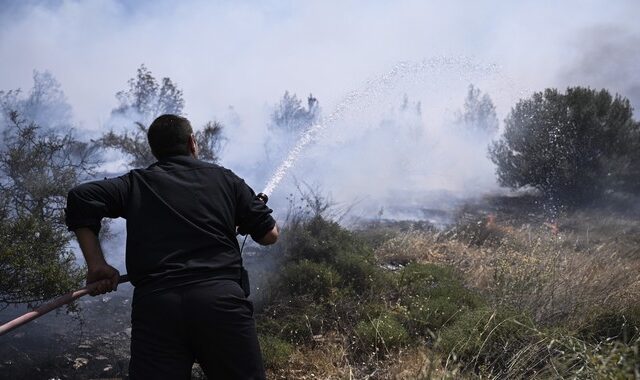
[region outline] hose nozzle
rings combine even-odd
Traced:
[[[257,198],[261,200],[266,204],[267,203],[269,198],[268,197],[265,193],[260,192],[260,193],[257,194],[256,197]]]

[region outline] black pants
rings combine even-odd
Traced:
[[[209,379],[264,379],[265,375],[253,317],[253,306],[246,298],[239,284],[232,280],[217,280],[173,289],[156,294],[145,295],[137,298],[134,294],[132,317],[131,359],[129,367],[129,375],[132,380],[147,379],[190,379],[192,364],[197,360]]]

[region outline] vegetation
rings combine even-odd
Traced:
[[[68,123],[69,108],[57,83],[50,74],[34,73],[34,88],[26,98],[18,91],[0,92],[2,107],[3,140],[0,150],[0,307],[21,303],[37,303],[58,295],[80,285],[84,277],[82,269],[75,261],[75,256],[70,246],[71,236],[64,223],[64,210],[67,191],[90,176],[97,163],[93,149],[87,144],[76,139]],[[45,121],[43,114],[58,106],[67,105],[59,113],[52,113],[50,124],[40,125],[35,120]]]
[[[517,103],[505,121],[504,136],[490,148],[490,157],[497,166],[498,179],[502,185],[517,189],[526,186],[538,189],[546,196],[572,203],[582,203],[601,196],[607,191],[638,189],[639,161],[635,159],[640,145],[640,125],[632,119],[632,109],[628,100],[618,96],[612,97],[608,91],[577,87],[568,89],[564,94],[554,89],[547,89]]]
[[[258,331],[270,340],[265,353],[267,367],[274,377],[300,378],[311,374],[323,378],[361,377],[392,378],[572,378],[577,373],[584,373],[586,378],[628,378],[639,370],[640,316],[636,306],[640,300],[640,257],[634,237],[640,236],[640,220],[622,218],[615,211],[599,209],[574,211],[562,215],[556,230],[545,223],[544,211],[534,198],[512,202],[508,199],[493,198],[489,216],[481,209],[468,209],[455,226],[442,231],[404,223],[379,225],[371,224],[355,232],[346,230],[317,213],[297,213],[283,231],[280,255],[270,250],[269,255],[279,257],[280,276],[272,281],[267,293],[272,294],[258,313]],[[346,256],[353,258],[349,266],[341,266],[341,258]],[[367,281],[344,281],[364,277]],[[329,210],[316,204],[312,209]],[[612,212],[611,219],[601,217]]]
[[[117,124],[128,124],[123,132],[109,131],[97,140],[97,145],[103,148],[114,149],[123,153],[130,158],[128,165],[133,168],[145,167],[156,161],[147,142],[147,128],[156,117],[168,113],[182,115],[185,103],[182,92],[170,78],[164,77],[159,83],[146,66],[141,65],[137,72],[137,76],[128,81],[129,89],[116,93],[119,104],[112,112],[113,122]],[[222,134],[223,128],[222,124],[216,121],[209,121],[200,129],[193,132],[199,147],[199,158],[211,162],[217,162],[224,138]]]
[[[302,101],[294,94],[292,95],[286,90],[283,96],[272,115],[272,123],[269,127],[273,130],[279,130],[287,132],[302,132],[312,124],[318,120],[320,114],[320,110],[317,99],[310,94],[307,99],[307,107],[302,106]]]
[[[458,113],[456,120],[456,124],[464,131],[470,134],[474,137],[481,137],[490,138],[496,135],[498,131],[499,123],[494,104],[488,94],[481,94],[481,91],[473,85],[469,85],[467,95],[465,99],[462,112]]]

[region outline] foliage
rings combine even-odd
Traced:
[[[451,268],[432,264],[421,264],[411,263],[400,272],[398,302],[407,309],[406,315],[409,326],[418,333],[425,334],[438,330],[456,320],[463,311],[478,308],[483,303],[479,297],[464,287],[462,281]]]
[[[0,91],[0,103],[5,123],[11,123],[11,113],[15,112],[25,119],[38,125],[50,128],[68,128],[69,122],[71,118],[71,106],[69,105],[60,85],[52,74],[48,71],[42,72],[34,71],[33,76],[33,86],[25,97],[20,89],[4,91]]]
[[[309,294],[316,300],[327,297],[334,291],[340,280],[339,274],[332,268],[325,264],[314,262],[305,259],[299,262],[294,262],[285,266],[281,279],[283,288],[292,296]]]
[[[371,250],[366,244],[358,239],[352,232],[348,231],[335,222],[327,220],[319,215],[315,215],[304,221],[294,222],[291,226],[290,236],[286,240],[285,253],[291,260],[296,261],[306,259],[317,262],[327,262],[334,263],[337,257],[344,255],[354,255],[362,257],[371,255]]]
[[[147,125],[154,119],[163,114],[174,114],[178,115],[182,114],[184,104],[183,93],[171,79],[167,77],[161,79],[160,84],[156,79],[144,64],[138,68],[136,77],[132,78],[128,81],[129,89],[120,91],[115,95],[120,105],[112,111],[114,114],[129,115],[134,114],[133,116],[138,118],[137,122]]]
[[[0,268],[0,303],[5,305],[16,303],[36,303],[50,298],[80,285],[84,274],[75,262],[75,257],[69,246],[71,235],[64,224],[64,210],[67,192],[72,187],[89,178],[97,163],[94,156],[95,150],[88,145],[77,140],[67,126],[64,130],[56,124],[43,127],[28,119],[16,109],[27,110],[26,114],[36,117],[42,110],[43,104],[54,105],[51,99],[58,100],[64,99],[56,82],[50,78],[44,81],[38,80],[30,98],[25,100],[16,95],[11,103],[4,98],[3,105],[7,120],[3,134],[3,144],[0,148]]]
[[[376,353],[388,353],[389,350],[401,347],[409,342],[409,336],[406,330],[403,326],[392,314],[387,312],[377,317],[368,320],[364,319],[359,322],[355,328],[354,332],[366,353],[370,350]]]
[[[264,364],[267,369],[277,369],[285,366],[289,359],[293,351],[293,346],[284,340],[275,336],[269,335],[260,335],[259,340]]]
[[[460,361],[466,363],[468,367],[481,367],[490,368],[493,373],[504,370],[508,367],[513,356],[529,343],[536,331],[530,319],[523,315],[507,311],[478,308],[480,309],[466,311],[451,325],[442,331],[439,337],[439,346],[441,350],[454,356]],[[536,368],[529,368],[530,371]]]
[[[279,130],[289,132],[300,132],[312,125],[319,118],[319,108],[317,99],[310,94],[307,100],[307,107],[302,106],[302,101],[294,94],[292,95],[286,90],[277,107],[273,113],[271,118],[272,120],[271,129]]]
[[[101,147],[118,150],[130,158],[128,165],[132,167],[144,167],[148,166],[156,161],[147,142],[148,125],[158,116],[168,113],[181,115],[185,104],[182,92],[170,78],[163,78],[160,84],[145,66],[141,65],[137,72],[137,76],[128,81],[129,86],[128,90],[117,92],[116,97],[121,104],[111,112],[117,121],[122,118],[133,124],[133,131],[116,132],[112,129],[95,142]],[[222,123],[215,121],[208,121],[201,130],[194,130],[194,136],[198,145],[200,159],[211,162],[217,162],[224,138],[222,134],[223,130]]]
[[[457,115],[456,124],[466,132],[476,136],[480,136],[493,137],[498,131],[498,119],[496,113],[494,104],[488,94],[481,94],[480,90],[471,84],[469,85],[462,112]]]
[[[81,285],[85,272],[76,264],[74,252],[69,248],[69,235],[65,228],[58,223],[50,219],[43,219],[33,216],[3,217],[0,223],[0,287],[0,306],[22,303],[37,303],[55,297]]]
[[[497,174],[501,185],[513,188],[528,186],[536,188],[548,196],[574,202],[585,201],[601,195],[613,185],[618,188],[635,186],[639,180],[630,176],[631,171],[637,170],[637,164],[629,164],[616,173],[609,170],[612,162],[629,159],[632,152],[640,147],[640,141],[637,137],[639,125],[632,118],[632,109],[628,100],[618,96],[612,97],[608,91],[576,87],[570,88],[563,94],[554,89],[547,89],[517,103],[505,121],[505,131],[500,140],[493,144],[490,150],[490,157],[497,166]]]
[[[292,95],[286,90],[283,96],[271,115],[271,119],[269,125],[269,135],[264,145],[267,161],[273,164],[280,162],[295,143],[301,134],[319,120],[321,110],[317,99],[310,94],[307,100],[307,107],[303,106],[301,100],[294,94]]]

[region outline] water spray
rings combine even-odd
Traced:
[[[438,57],[414,63],[400,62],[387,72],[366,82],[365,86],[360,90],[356,90],[347,94],[330,115],[319,123],[313,125],[308,128],[289,152],[286,158],[277,168],[271,177],[262,193],[271,195],[289,170],[294,164],[306,146],[317,139],[319,135],[331,125],[342,117],[347,110],[354,107],[363,108],[374,100],[380,97],[389,90],[402,79],[410,76],[414,78],[419,74],[427,70],[436,71],[451,67],[460,68],[465,72],[496,73],[500,69],[495,65],[484,65],[476,63],[471,59],[466,57]]]

